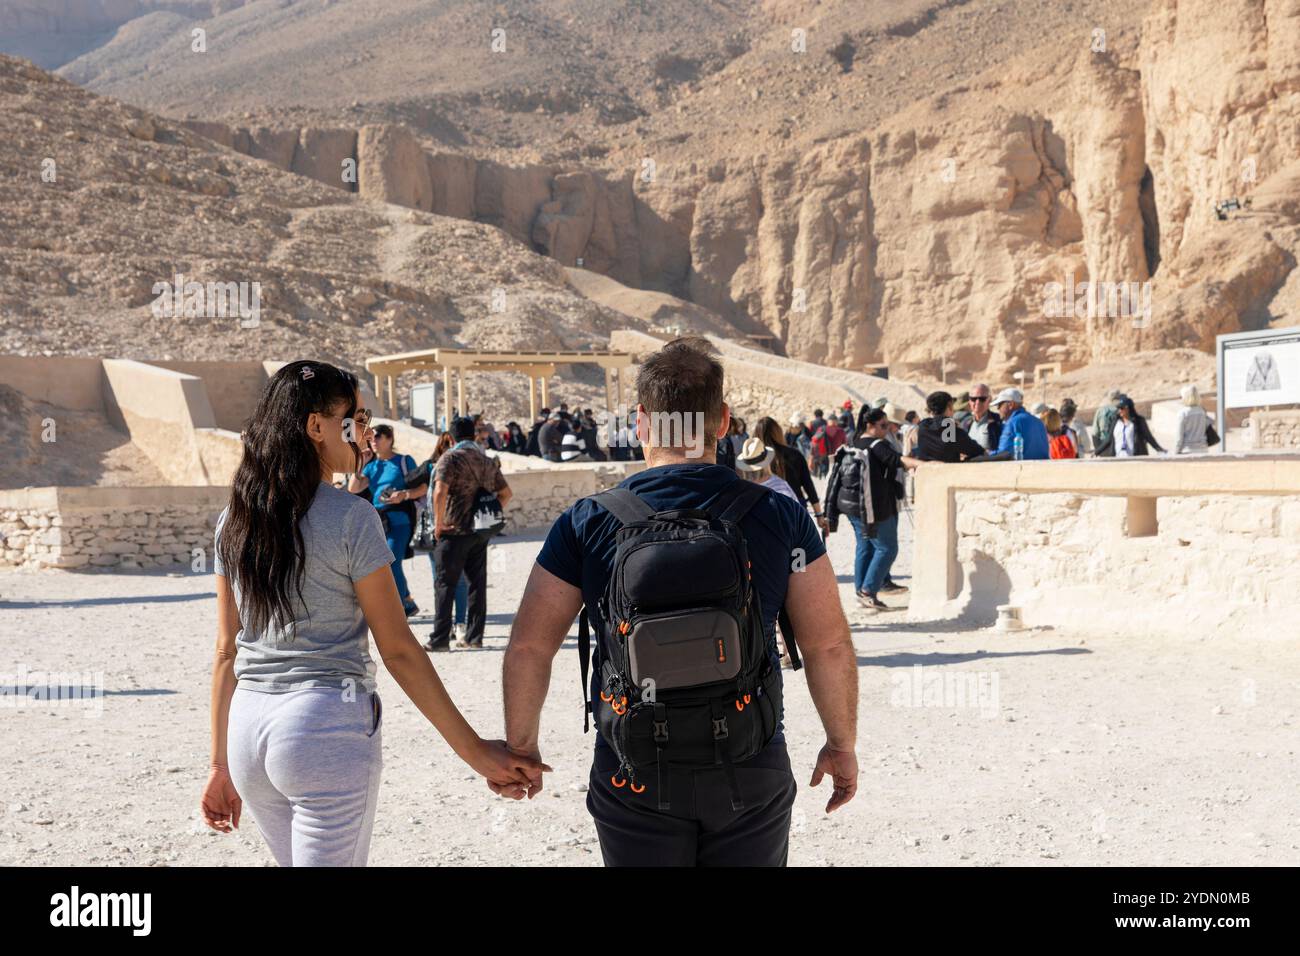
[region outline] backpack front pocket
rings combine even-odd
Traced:
[[[714,607],[673,611],[639,617],[627,637],[628,662],[633,684],[643,688],[647,679],[652,680],[655,692],[687,687],[696,687],[734,679],[740,671],[742,662],[741,631],[736,615]]]

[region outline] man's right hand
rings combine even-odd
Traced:
[[[834,788],[826,807],[828,814],[850,801],[856,793],[859,770],[855,751],[834,750],[828,742],[821,750],[818,756],[810,784],[811,787],[817,787],[825,775],[831,775]]]

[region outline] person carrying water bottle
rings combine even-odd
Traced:
[[[1050,447],[1046,428],[1040,420],[1023,407],[1023,394],[1019,389],[1006,388],[997,395],[992,404],[1002,419],[1003,424],[996,453],[1012,452],[1015,460],[1050,460]]]

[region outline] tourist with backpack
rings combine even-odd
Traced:
[[[503,684],[508,744],[517,754],[537,754],[540,714],[551,683],[552,661],[578,615],[579,655],[589,717],[598,731],[587,799],[606,865],[785,865],[796,785],[784,739],[781,673],[775,636],[778,618],[807,671],[807,685],[827,734],[812,776],[813,787],[829,774],[835,783],[826,811],[845,805],[856,793],[857,664],[829,559],[811,517],[795,501],[697,456],[687,447],[659,446],[650,426],[652,414],[702,414],[708,441],[725,440],[730,427],[720,363],[688,341],[678,340],[645,359],[637,376],[637,426],[649,467],[610,490],[577,502],[553,524],[529,578],[506,651]],[[542,789],[538,773],[528,795]]]
[[[450,431],[456,443],[438,459],[433,475],[434,485],[430,503],[436,541],[433,554],[435,594],[435,625],[424,647],[429,652],[445,652],[451,645],[453,594],[463,573],[468,582],[468,607],[465,638],[457,644],[469,648],[482,648],[486,619],[487,593],[487,553],[491,537],[504,525],[503,510],[513,494],[496,459],[487,456],[474,440],[475,424],[469,417],[453,418]]]
[[[920,463],[917,459],[900,455],[887,439],[888,414],[882,409],[862,409],[855,441],[838,452],[827,489],[827,517],[831,532],[836,531],[840,514],[848,519],[856,536],[854,579],[855,594],[863,606],[878,611],[891,609],[879,597],[898,552],[899,501],[905,494],[899,473],[902,468],[916,468]]]

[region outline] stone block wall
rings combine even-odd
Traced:
[[[203,569],[211,569],[215,521],[227,502],[229,490],[221,487],[107,487],[61,488],[49,487],[0,492],[0,570],[54,568],[89,570],[129,570],[192,567],[196,548],[202,550]],[[507,529],[512,532],[544,530],[574,501],[613,485],[644,465],[639,462],[564,465],[506,474],[515,495],[507,509]]]
[[[1261,449],[1284,450],[1293,450],[1300,449],[1300,409],[1254,410],[1250,416],[1255,447]]]
[[[0,493],[0,568],[45,568],[125,570],[191,567],[195,557],[194,549],[200,549],[204,568],[211,568],[213,534],[217,516],[226,503],[226,489],[194,488],[43,488]]]
[[[957,558],[964,571],[963,597],[970,617],[991,622],[996,604],[1020,605],[1027,624],[1066,624],[1078,629],[1116,629],[1138,636],[1144,630],[1213,633],[1218,629],[1280,637],[1278,624],[1295,620],[1300,608],[1300,563],[1296,563],[1296,541],[1300,539],[1300,497],[1279,495],[1197,495],[1158,497],[1156,534],[1131,538],[1125,497],[1054,493],[971,491],[956,492]]]

